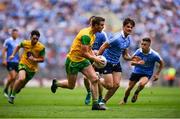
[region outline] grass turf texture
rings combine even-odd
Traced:
[[[152,88],[145,88],[141,93],[136,103],[131,103],[132,93],[126,105],[118,105],[119,100],[123,97],[125,89],[121,88],[117,91],[115,95],[111,98],[107,105],[109,109],[105,111],[91,111],[91,105],[89,106],[84,105],[84,101],[86,93],[85,88],[77,88],[72,91],[70,90],[62,90],[60,87],[57,91],[55,95],[50,92],[50,88],[24,88],[17,96],[15,100],[15,104],[10,104],[7,102],[7,98],[4,97],[2,93],[2,88],[1,86],[0,107],[0,117],[2,118],[7,117],[12,118],[21,118],[25,117],[32,118],[42,118],[40,117],[49,118],[57,118],[55,117],[62,118],[133,118],[167,118],[180,117],[180,88],[164,88],[160,87]]]

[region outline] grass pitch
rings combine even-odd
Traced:
[[[88,106],[84,104],[84,100],[86,93],[85,88],[77,88],[73,90],[64,90],[60,88],[57,91],[55,95],[50,92],[50,88],[25,88],[17,95],[15,100],[15,104],[10,104],[7,102],[7,98],[4,97],[2,93],[2,88],[1,86],[0,107],[0,118],[58,118],[180,118],[180,88],[165,88],[161,87],[151,88],[145,88],[141,93],[136,103],[131,103],[131,99],[132,95],[130,97],[126,105],[118,105],[118,103],[122,98],[124,94],[124,88],[120,88],[116,93],[109,101],[107,105],[109,109],[105,111],[91,111],[91,105]]]

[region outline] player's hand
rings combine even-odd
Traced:
[[[2,64],[3,66],[7,66],[7,62],[5,61],[3,61]]]
[[[133,56],[131,59],[131,61],[138,61],[143,60],[138,56]]]
[[[142,65],[145,64],[144,60],[141,60],[136,63]]]
[[[131,61],[131,65],[144,65],[145,63],[145,61],[144,60],[140,60],[138,61]]]
[[[11,61],[14,57],[14,55],[11,55],[9,58]]]
[[[153,81],[157,81],[159,78],[159,74],[154,74],[153,77]]]
[[[98,53],[98,50],[93,50],[94,53],[97,57]]]
[[[32,55],[28,57],[28,59],[35,62],[35,59]]]
[[[94,61],[101,64],[105,64],[104,60],[99,57],[96,56],[96,57]]]

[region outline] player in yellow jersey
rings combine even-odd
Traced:
[[[104,63],[103,61],[94,54],[92,50],[92,46],[95,40],[95,33],[100,32],[101,32],[104,27],[104,25],[105,19],[101,17],[95,17],[92,21],[92,23],[90,27],[82,29],[77,35],[73,42],[69,53],[68,53],[65,65],[66,66],[67,80],[62,80],[58,81],[54,79],[52,82],[51,90],[54,94],[56,91],[56,90],[58,87],[70,89],[74,89],[77,78],[78,72],[80,72],[84,74],[91,82],[92,86],[92,95],[93,101],[92,110],[106,110],[106,108],[99,105],[97,100],[98,94],[98,76],[97,76],[95,71],[90,62],[90,60],[100,63]]]
[[[45,46],[41,43],[38,41],[40,36],[40,34],[38,30],[33,30],[31,33],[30,40],[25,40],[20,43],[15,49],[10,57],[10,59],[13,59],[15,55],[19,50],[21,48],[23,48],[23,53],[21,58],[19,64],[18,80],[16,80],[14,85],[13,88],[12,93],[9,97],[8,102],[12,104],[14,103],[14,99],[16,94],[26,85],[28,81],[30,81],[37,71],[38,69],[38,63],[44,61],[45,51]]]

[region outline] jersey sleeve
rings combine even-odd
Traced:
[[[105,42],[108,38],[106,32],[102,31],[102,33],[104,34],[103,37],[104,35],[104,40]]]
[[[19,46],[22,47],[24,47],[24,41],[20,42]]]
[[[85,35],[84,34],[81,38],[81,43],[84,45],[89,45],[91,40],[89,36]]]
[[[4,44],[3,45],[4,48],[8,48],[8,40],[5,40]]]
[[[132,56],[138,56],[140,52],[140,49],[137,49],[133,54]]]
[[[113,36],[111,36],[108,40],[107,38],[107,43],[110,44],[115,41],[119,38],[119,34],[118,33],[116,34]]]
[[[158,55],[160,54],[156,52],[155,55],[156,56],[155,59],[157,62],[160,62],[162,59],[160,55]]]
[[[43,48],[40,52],[40,56],[45,56],[45,48]]]

